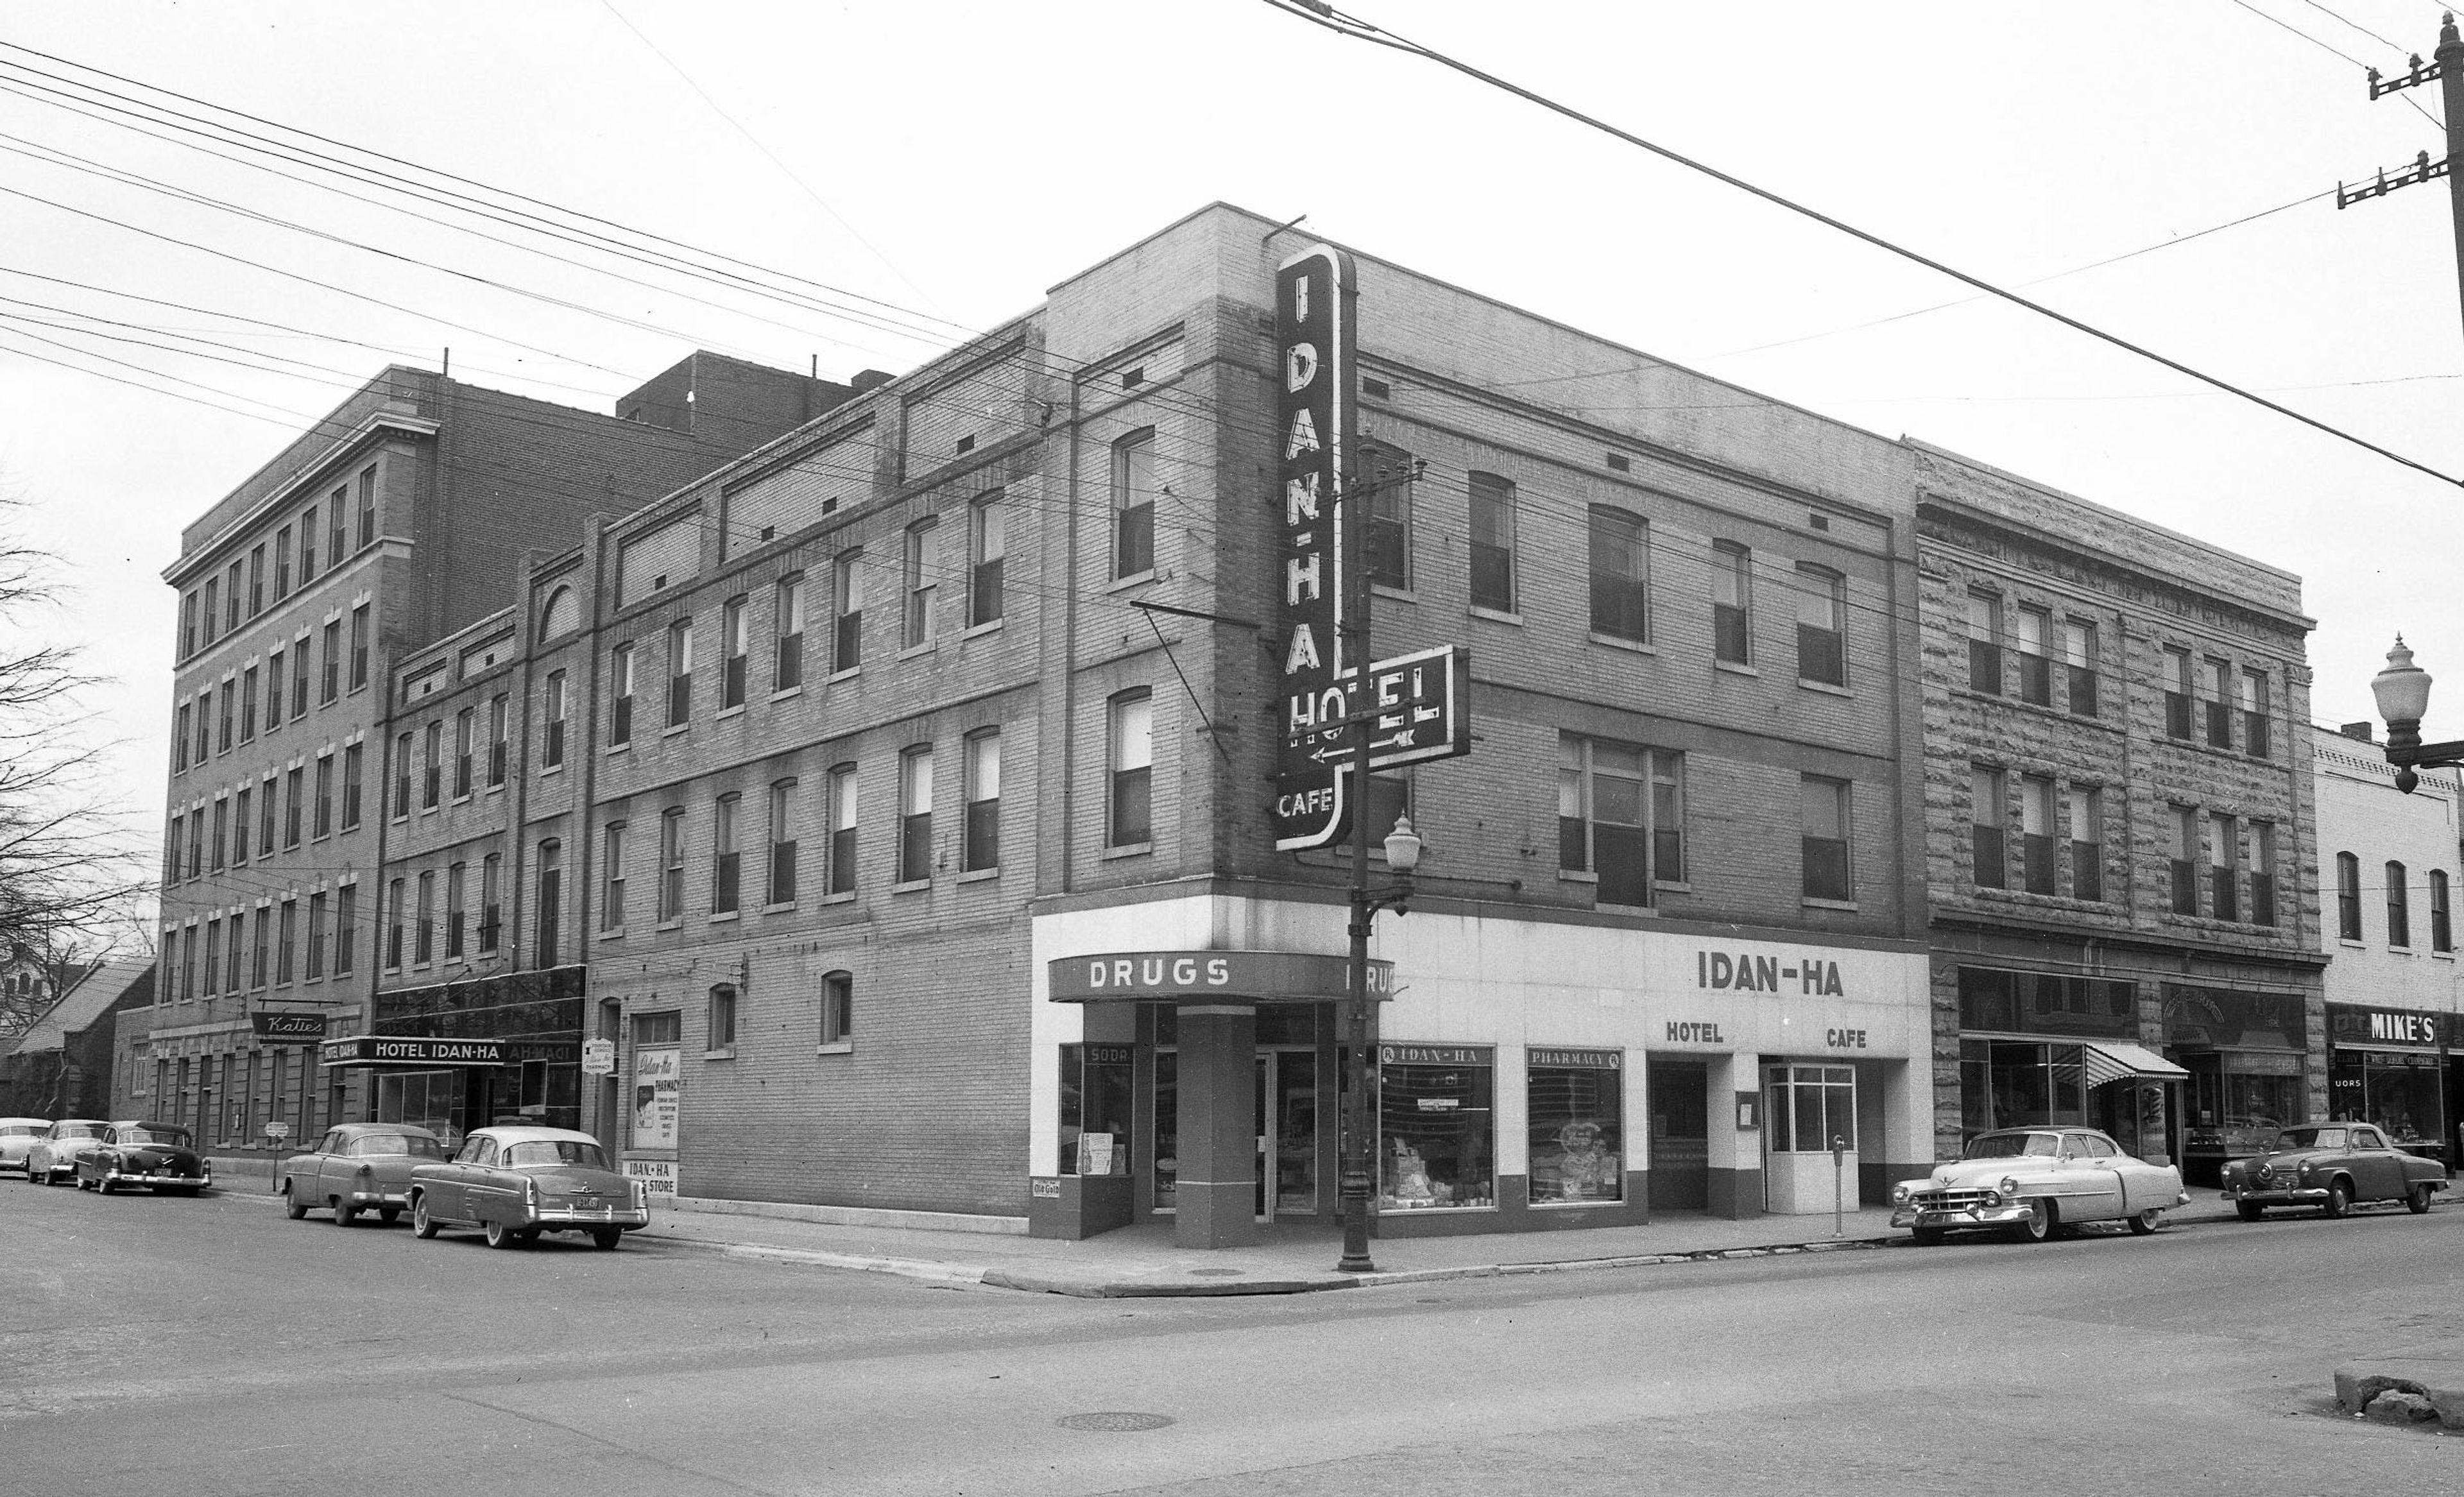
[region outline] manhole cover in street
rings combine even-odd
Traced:
[[[1137,1432],[1162,1428],[1175,1422],[1172,1418],[1156,1414],[1131,1412],[1095,1412],[1064,1417],[1057,1421],[1061,1427],[1085,1432]]]
[[[1241,1276],[1244,1270],[1228,1267],[1200,1267],[1187,1270],[1193,1276],[1221,1277]]]

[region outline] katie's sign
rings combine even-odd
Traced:
[[[1349,735],[1314,726],[1346,717],[1343,680],[1358,664],[1342,658],[1345,594],[1349,520],[1336,504],[1354,434],[1354,270],[1348,253],[1318,244],[1282,262],[1277,278],[1278,587],[1283,642],[1280,712],[1286,723],[1271,820],[1278,850],[1325,846],[1341,838],[1350,819],[1343,778],[1334,762]]]
[[[312,1046],[319,1044],[325,1037],[327,1016],[323,1014],[259,1010],[251,1015],[253,1030],[260,1044],[271,1046]]]

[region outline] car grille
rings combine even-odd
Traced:
[[[1911,1193],[1910,1204],[1927,1210],[1967,1210],[1986,1205],[1987,1191],[1979,1189],[1939,1189]]]

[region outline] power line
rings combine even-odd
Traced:
[[[1787,210],[2205,384],[2447,484],[2464,486],[2464,480],[2264,397],[1837,218],[1693,159],[1421,44],[1412,42],[1334,9],[1329,0],[1265,0],[1268,5],[1350,39],[1363,41],[1431,61],[1615,138]]]

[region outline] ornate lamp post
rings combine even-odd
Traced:
[[[1368,980],[1368,947],[1374,917],[1381,908],[1406,914],[1423,845],[1406,815],[1398,816],[1383,846],[1397,882],[1385,889],[1372,889],[1369,879],[1366,795],[1354,812],[1353,854],[1351,894],[1349,990],[1350,1034],[1343,1115],[1339,1200],[1343,1227],[1343,1248],[1336,1271],[1350,1273],[1375,1271],[1368,1245],[1369,1206],[1373,1188],[1372,1132],[1368,1105],[1368,1050],[1375,1041]],[[1365,789],[1370,728],[1366,721],[1358,727],[1360,773],[1354,782]]]
[[[2413,663],[2412,653],[2399,636],[2387,655],[2388,666],[2374,676],[2371,683],[2378,709],[2389,731],[2384,756],[2399,769],[2394,780],[2399,790],[2409,795],[2418,785],[2417,768],[2447,768],[2464,766],[2464,741],[2423,743],[2419,731],[2432,682],[2431,675]]]

